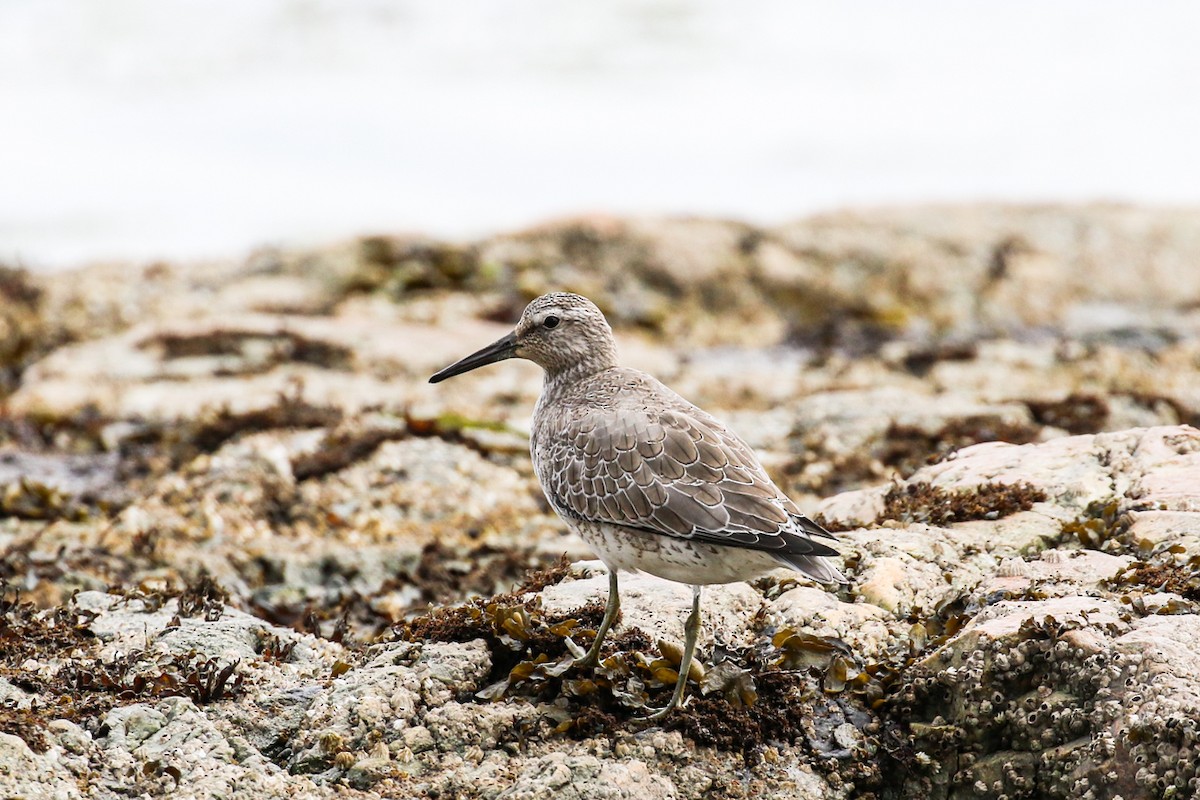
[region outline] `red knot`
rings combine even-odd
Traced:
[[[692,586],[693,599],[676,686],[669,704],[649,717],[658,720],[680,705],[700,629],[701,586],[749,580],[781,566],[791,567],[826,585],[846,581],[827,558],[838,554],[827,542],[835,537],[803,514],[768,476],[752,449],[726,426],[649,375],[618,365],[613,333],[601,311],[584,296],[552,292],[529,303],[512,333],[430,377],[432,383],[508,358],[525,358],[544,368],[544,385],[533,415],[531,451],[535,473],[553,509],[593,549],[609,570],[609,594],[604,616],[591,647],[577,664],[592,667],[598,662],[602,643],[619,611],[618,571],[640,571]]]

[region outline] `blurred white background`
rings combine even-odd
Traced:
[[[1193,2],[897,2],[813,3],[790,0],[623,0],[590,4],[545,0],[0,0],[0,260],[44,270],[96,259],[233,256],[261,243],[311,244],[367,231],[417,231],[452,237],[471,236],[578,212],[718,214],[768,223],[835,206],[938,200],[1108,200],[1187,204],[1200,202],[1200,5]]]

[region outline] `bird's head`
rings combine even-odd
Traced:
[[[551,374],[578,371],[582,374],[589,374],[616,365],[615,345],[612,332],[603,314],[593,302],[579,295],[567,293],[551,293],[540,296],[529,303],[513,331],[495,342],[441,370],[428,380],[433,383],[509,358],[523,358],[534,362]]]

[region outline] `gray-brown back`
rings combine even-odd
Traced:
[[[576,380],[557,380],[549,376],[534,415],[531,447],[535,471],[552,506],[566,518],[616,524],[658,534],[776,553],[784,560],[805,562],[807,557],[836,555],[836,551],[810,537],[834,537],[810,520],[771,481],[750,447],[721,423],[650,376],[636,370],[613,367]]]

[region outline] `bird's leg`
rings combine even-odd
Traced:
[[[685,624],[685,641],[684,650],[679,668],[678,677],[672,697],[667,705],[644,718],[648,721],[655,721],[663,719],[672,711],[679,706],[682,700],[700,630],[700,599],[701,589],[700,585],[694,585],[692,610]]]
[[[581,658],[575,662],[574,667],[595,667],[598,663],[603,641],[607,633],[615,621],[620,609],[617,570],[609,568],[609,594],[605,608],[605,612],[592,644],[587,653]]]

